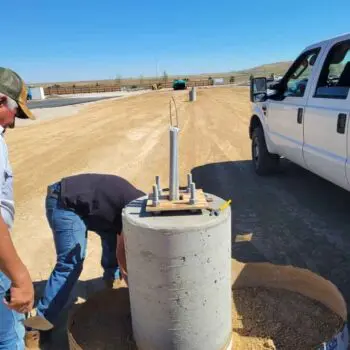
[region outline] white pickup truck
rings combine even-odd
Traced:
[[[350,99],[350,34],[340,36],[308,46],[294,62],[281,80],[270,85],[267,90],[266,78],[255,78],[251,80],[250,98],[253,103],[253,108],[249,129],[249,135],[252,141],[252,158],[256,173],[260,175],[266,175],[274,171],[278,165],[280,158],[284,157],[297,164],[343,188],[350,191],[350,131],[349,127]]]

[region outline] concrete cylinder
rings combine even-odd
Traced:
[[[123,231],[125,235],[126,252],[133,333],[139,350],[222,350],[231,349],[232,324],[231,319],[232,306],[231,285],[231,213],[230,208],[225,209],[220,215],[216,216],[205,210],[200,214],[171,214],[152,216],[144,211],[144,197],[129,204],[123,211]],[[225,202],[213,195],[212,207],[217,208]]]
[[[189,99],[191,102],[196,101],[196,95],[197,97],[196,91],[196,87],[192,87],[192,88],[189,93]]]

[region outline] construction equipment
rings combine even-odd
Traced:
[[[159,90],[163,88],[161,87],[163,87],[161,83],[154,83],[156,84],[152,84],[152,90]]]
[[[179,79],[177,79],[173,81],[173,89],[176,90],[186,90],[187,88],[187,82],[185,80]]]

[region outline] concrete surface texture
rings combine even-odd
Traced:
[[[179,162],[180,182],[183,186],[187,183],[186,174],[191,170],[197,187],[225,199],[232,199],[232,257],[242,262],[266,261],[308,268],[330,280],[338,286],[349,304],[350,300],[350,217],[347,212],[350,205],[349,193],[286,161],[282,162],[280,172],[273,177],[261,178],[255,175],[251,163],[251,143],[248,136],[248,129],[251,110],[249,99],[249,89],[237,87],[198,89],[196,103],[188,103],[188,92],[153,92],[120,100],[107,100],[87,105],[70,117],[30,123],[24,127],[7,131],[5,135],[14,174],[14,191],[17,209],[13,236],[17,249],[29,269],[39,294],[55,262],[54,245],[51,232],[45,217],[44,204],[47,185],[65,176],[83,172],[100,172],[117,174],[123,176],[147,193],[151,190],[155,175],[160,175],[161,179],[169,178],[169,99],[174,94],[179,109],[180,135]],[[97,235],[90,233],[86,260],[79,284],[71,300],[71,304],[84,301],[89,294],[102,287],[100,261],[100,241]],[[65,313],[53,334],[53,344],[48,349],[66,350]]]
[[[210,211],[204,210],[201,214],[183,213],[154,216],[145,212],[144,203],[147,196],[132,202],[123,212],[123,231],[125,235],[132,321],[134,338],[139,348],[157,350],[169,349],[186,350],[226,350],[230,342],[232,330],[231,313],[231,212],[229,207],[218,216],[210,216]],[[213,196],[212,206],[218,209],[223,203],[223,199]]]
[[[121,96],[125,97],[139,95],[140,95],[153,90],[145,89],[144,90],[126,91],[103,92],[95,93],[79,93],[73,94],[59,95],[65,98],[69,98],[74,97],[72,98],[79,97],[89,98],[112,97],[121,97]]]
[[[59,107],[78,104],[85,103],[93,102],[106,99],[115,98],[124,98],[128,97],[143,94],[152,90],[140,90],[138,91],[129,91],[127,92],[123,91],[99,93],[88,93],[72,94],[60,95],[48,96],[43,100],[28,101],[29,109],[50,108]]]
[[[114,97],[79,97],[71,98],[73,97],[70,98],[55,98],[36,101],[32,101],[28,104],[31,110],[32,109],[51,108],[65,106],[78,104],[92,102],[112,98]]]
[[[77,98],[77,95],[66,95],[46,100],[33,102],[29,104],[29,107],[37,119],[35,121],[23,119],[16,120],[16,126],[20,127],[39,123],[43,121],[65,117],[71,116],[76,114],[83,108],[90,105],[96,105],[104,100],[109,99],[114,100],[126,98],[143,94],[149,92],[145,90],[143,91],[128,92],[110,93],[101,93],[99,98],[96,94],[80,94],[83,95],[91,95],[89,98],[88,96]]]

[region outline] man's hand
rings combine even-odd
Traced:
[[[29,273],[21,282],[13,283],[10,290],[11,298],[10,302],[4,302],[9,308],[14,310],[20,313],[27,313],[31,311],[33,307],[34,299],[34,290],[32,282],[30,278]]]
[[[11,281],[11,302],[2,301],[10,308],[18,312],[23,313],[29,312],[32,309],[34,301],[34,290],[30,275],[27,269],[18,255],[12,241],[12,240],[8,229],[0,213],[0,269]]]

